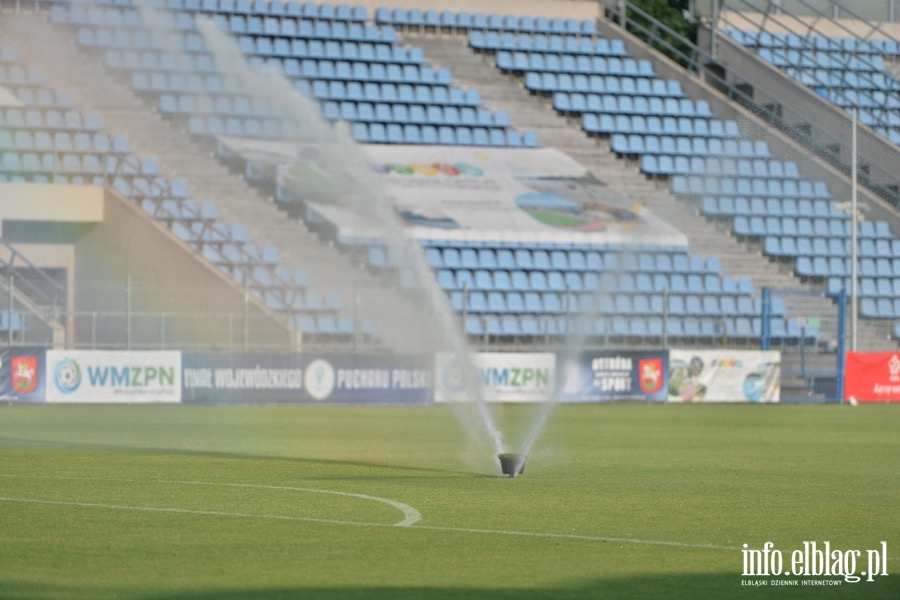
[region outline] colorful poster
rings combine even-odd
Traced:
[[[900,353],[892,352],[848,352],[846,356],[845,371],[844,400],[852,398],[860,402],[895,402],[900,401]]]
[[[780,396],[781,358],[779,351],[732,350],[727,349],[705,350],[671,349],[669,358],[668,401],[673,402],[751,402],[756,403],[779,402]]]
[[[0,399],[22,402],[45,402],[45,386],[43,374],[46,368],[46,350],[42,347],[14,347],[0,350]]]
[[[556,386],[556,355],[552,353],[473,353],[471,358],[483,399],[492,402],[541,402],[551,400]],[[469,401],[473,399],[471,392],[466,385],[464,367],[453,353],[440,353],[436,355],[435,371],[436,375],[435,394],[435,402]]]
[[[179,403],[181,399],[181,353],[177,351],[100,351],[76,350],[64,351],[48,350],[46,354],[46,401],[56,403]]]
[[[616,401],[664,401],[666,397],[669,355],[667,351],[607,351],[585,352],[573,357],[560,356],[558,360],[561,379],[559,396],[562,401],[577,402]]]
[[[614,191],[569,156],[551,148],[496,148],[453,146],[362,145],[362,150],[372,171],[362,174],[352,172],[348,165],[331,166],[337,151],[308,144],[222,137],[219,150],[230,157],[241,157],[258,176],[276,179],[280,201],[305,203],[307,218],[330,222],[343,239],[384,236],[372,227],[372,219],[355,207],[371,205],[357,200],[372,195],[371,187],[378,185],[412,238],[425,239],[620,244],[687,245],[687,237],[636,202]]]
[[[183,402],[195,404],[270,404],[293,403],[416,404],[429,402],[432,394],[432,362],[430,357],[364,354],[330,355],[306,354],[268,354],[240,353],[236,354],[185,352],[182,361]]]

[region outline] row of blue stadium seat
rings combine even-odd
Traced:
[[[742,290],[737,280],[722,277],[717,273],[695,274],[652,272],[629,273],[605,271],[601,272],[569,270],[543,271],[470,269],[437,269],[438,282],[444,290],[517,291],[521,292],[532,291],[580,292],[585,291],[658,294],[693,294],[750,298],[749,291]]]
[[[361,4],[350,5],[346,3],[314,2],[298,2],[291,0],[150,0],[146,3],[153,8],[160,9],[206,13],[236,14],[280,17],[284,16],[333,21],[353,21],[364,22],[369,20],[368,10]],[[133,0],[99,0],[87,8],[79,6],[71,0],[50,0],[52,4],[82,9],[83,17],[96,20],[105,19],[115,20],[117,13],[124,9],[132,9],[137,3]]]
[[[524,147],[535,148],[541,145],[535,133],[530,131],[520,133],[516,131],[493,128],[443,125],[445,126],[408,124],[404,125],[393,123],[386,124],[376,122],[370,123],[354,122],[351,132],[355,140],[365,143],[413,144],[510,147]]]
[[[47,84],[46,78],[41,70],[33,67],[27,67],[17,64],[6,66],[0,65],[0,85],[25,86],[43,86]]]
[[[796,258],[800,256],[810,256],[835,257],[846,258],[850,256],[851,245],[850,240],[827,236],[798,236],[767,234],[764,239],[763,253],[769,256]],[[900,258],[900,254],[894,254],[895,250],[900,251],[900,240],[865,238],[859,240],[857,254],[860,259],[885,259]],[[874,276],[885,276],[873,269]]]
[[[799,256],[795,265],[795,272],[798,276],[813,278],[848,277],[851,273],[850,258],[818,256]],[[858,276],[863,277],[886,277],[891,278],[900,277],[900,259],[860,259],[858,265],[859,269]]]
[[[637,96],[683,98],[685,94],[678,80],[663,80],[655,77],[607,75],[594,75],[542,72],[525,72],[524,86],[530,91],[545,94],[556,92],[571,92]]]
[[[298,139],[301,134],[301,128],[294,119],[224,117],[214,116],[205,116],[194,114],[188,118],[187,131],[193,135],[202,136],[223,136],[280,139]]]
[[[626,134],[641,134],[720,138],[740,138],[740,131],[736,121],[713,119],[702,117],[666,117],[622,114],[614,115],[587,112],[582,115],[582,129],[589,134],[608,135],[617,133]],[[723,144],[738,143],[734,140],[724,140]],[[729,152],[730,157],[735,154]]]
[[[706,260],[696,255],[690,255],[683,251],[670,252],[665,250],[634,252],[623,252],[594,250],[564,249],[549,250],[530,247],[508,248],[486,248],[426,247],[426,258],[430,266],[437,269],[471,269],[534,270],[636,272],[655,273],[698,274],[702,275],[719,272],[721,265],[717,258],[711,257]],[[381,249],[376,246],[369,251]]]
[[[469,45],[473,50],[495,52],[499,51],[522,52],[558,53],[626,57],[628,53],[623,42],[618,39],[595,38],[566,35],[523,34],[518,36],[508,33],[473,31],[469,37]]]
[[[61,90],[55,92],[49,88],[28,86],[17,87],[13,85],[0,83],[6,89],[15,95],[16,99],[23,105],[28,106],[35,106],[43,108],[51,108],[70,109],[76,107],[71,96],[67,91]]]
[[[554,317],[473,315],[468,317],[465,324],[466,332],[469,336],[480,338],[484,336],[516,338],[536,338],[565,336],[569,330],[589,337],[658,342],[664,335],[671,339],[695,341],[700,340],[712,341],[726,338],[751,342],[761,338],[761,320],[745,317],[710,319],[686,317],[664,319],[660,317],[602,318],[597,318],[587,325],[580,319],[572,319],[566,316]],[[790,343],[811,342],[819,336],[817,328],[802,328],[796,320],[776,318],[770,320],[770,335],[772,339]]]
[[[252,3],[248,0],[167,0],[166,4],[156,3],[158,7],[177,14],[197,13],[210,15],[234,15],[262,19],[267,17],[300,19],[347,24],[352,23],[366,23],[369,19],[367,9],[362,5],[319,3],[306,2],[302,4],[293,1],[283,2],[276,0],[269,1],[257,0]],[[55,22],[79,24],[107,25],[114,27],[129,26],[140,20],[139,11],[131,6],[134,2],[126,2],[119,6],[82,6],[76,3],[55,3],[50,10],[50,18]]]
[[[897,299],[883,298],[873,298],[865,297],[860,299],[860,307],[859,312],[860,316],[867,318],[880,319],[895,319],[900,318],[900,303]]]
[[[650,175],[699,174],[754,178],[758,181],[769,179],[790,180],[798,181],[801,177],[794,161],[783,162],[776,159],[747,159],[719,158],[715,156],[688,156],[668,154],[645,154],[632,145],[612,145],[613,151],[623,155],[641,155],[641,171]]]
[[[888,275],[876,277],[872,276],[862,276],[858,278],[857,294],[861,297],[872,298],[888,298],[892,299],[900,297],[900,277],[895,278]],[[850,282],[850,278],[834,277],[829,277],[826,284],[829,292],[835,293],[843,289],[849,293],[851,287]]]
[[[291,41],[264,37],[254,38],[242,35],[239,42],[242,51],[248,55],[269,56],[304,59],[306,58],[357,61],[373,63],[420,64],[425,62],[424,53],[421,48],[414,46],[409,47],[381,42],[349,42],[296,39]]]
[[[844,108],[859,108],[859,120],[870,126],[876,126],[881,123],[894,127],[900,125],[900,117],[897,109],[900,109],[900,100],[895,91],[882,90],[876,91],[862,91],[847,89],[840,90],[826,90],[828,99]]]
[[[9,174],[35,173],[72,175],[77,174],[105,176],[119,174],[128,174],[152,176],[160,173],[154,159],[148,158],[140,160],[131,156],[123,158],[110,154],[105,155],[68,153],[60,154],[54,150],[49,152],[21,152],[6,150],[0,156],[3,171]]]
[[[813,218],[817,217],[832,218],[847,218],[847,212],[839,209],[836,203],[826,200],[819,200],[771,197],[756,197],[704,196],[701,200],[700,209],[702,214],[715,218],[723,217],[728,218],[739,216],[776,217]],[[867,237],[890,237],[890,231],[885,231],[887,224],[882,221],[873,222],[865,221],[860,224],[860,233],[872,231],[873,226],[876,234]]]
[[[338,338],[352,338],[359,335],[369,338],[376,334],[374,321],[367,317],[360,319],[358,324],[352,317],[334,317],[330,315],[322,315],[315,317],[308,315],[298,315],[294,321],[295,328],[306,336],[310,336],[314,339],[320,337],[331,339]]]
[[[476,88],[463,89],[441,85],[419,84],[404,84],[329,80],[314,80],[310,82],[301,79],[296,82],[295,87],[301,94],[323,100],[366,102],[374,103],[430,105],[462,108],[467,107],[478,107],[483,103],[480,94]]]
[[[647,117],[651,116],[664,117],[696,117],[709,119],[714,117],[707,101],[687,98],[651,97],[607,94],[554,92],[552,104],[554,108],[561,113],[575,114],[590,113],[602,113],[609,116],[620,114],[631,116],[636,115]]]
[[[405,47],[381,40],[377,35],[372,40],[358,41],[321,40],[299,38],[290,40],[281,38],[243,36],[238,41],[242,50],[248,54],[301,58],[328,58],[404,64],[421,64],[424,60],[422,50],[417,47]],[[143,30],[112,30],[100,28],[80,27],[77,34],[77,41],[82,47],[123,51],[170,52],[174,50],[187,54],[210,54],[202,35],[192,33],[181,36],[169,36],[162,41]],[[161,54],[156,62],[171,63],[170,71],[176,68],[186,69],[189,61],[193,61],[195,57],[183,57]]]
[[[858,74],[845,71],[829,71],[821,69],[801,69],[788,66],[782,68],[786,73],[804,85],[815,88],[817,92],[824,97],[829,97],[844,94],[848,95],[856,91],[862,92],[857,97],[864,100],[871,97],[874,92],[893,93],[900,89],[900,82],[883,74],[877,73]]]
[[[728,35],[743,45],[770,48],[808,49],[852,53],[900,55],[900,43],[891,38],[883,39],[874,38],[867,40],[861,38],[817,35],[801,36],[795,33],[790,33],[730,29],[723,31]]]
[[[532,53],[499,51],[496,56],[496,67],[502,71],[515,73],[536,72],[548,72],[558,74],[612,75],[638,77],[656,77],[652,63],[648,60],[629,58],[543,53]]]
[[[751,197],[755,196],[793,198],[826,199],[830,198],[826,184],[822,181],[811,182],[807,180],[786,180],[772,179],[764,180],[749,178],[724,177],[693,175],[675,175],[671,177],[672,185],[671,190],[677,195],[702,197],[711,195]]]
[[[487,30],[532,33],[581,35],[593,36],[598,33],[595,23],[590,19],[580,20],[573,18],[549,17],[539,17],[492,14],[444,11],[396,8],[392,9],[381,7],[375,11],[375,19],[377,23],[391,24],[400,27],[424,28],[429,27],[456,30]]]
[[[504,129],[511,125],[506,111],[493,111],[486,109],[443,107],[435,105],[424,106],[415,104],[411,105],[399,103],[393,104],[374,104],[366,103],[326,101],[322,103],[322,114],[326,119],[354,121],[428,125],[442,126],[440,125],[498,128]]]
[[[24,108],[14,107],[4,108],[0,107],[0,127],[11,129],[24,129],[56,131],[61,130],[77,131],[81,130],[95,132],[100,131],[102,126],[98,113],[91,111],[82,112],[72,109],[64,111],[38,107]]]
[[[799,238],[810,238],[834,236],[843,238],[850,236],[851,224],[849,218],[831,218],[785,217],[735,216],[731,230],[736,236],[745,237],[784,236]]]
[[[755,161],[768,159],[771,155],[766,142],[762,140],[753,141],[702,137],[685,135],[628,134],[614,133],[610,135],[610,149],[620,155],[671,155],[677,158],[689,159],[695,157],[719,158],[723,173],[736,174],[740,171],[747,172],[746,163],[750,163],[752,172]],[[796,170],[796,163],[792,167],[782,166],[782,169]],[[746,166],[738,168],[738,162]]]
[[[436,84],[406,84],[329,80],[311,80],[298,79],[294,86],[301,94],[323,100],[345,100],[364,102],[400,103],[465,107],[477,107],[483,102],[477,89],[462,89]],[[207,75],[139,71],[131,73],[131,86],[139,92],[166,93],[188,93],[196,95],[242,94],[251,95],[245,81],[240,78],[231,76]]]
[[[853,75],[865,73],[873,75],[880,73],[884,78],[885,63],[883,58],[877,55],[861,58],[854,55],[824,51],[804,52],[797,50],[778,51],[765,48],[759,48],[758,53],[761,58],[779,67],[789,67],[830,71],[847,71],[846,75]]]
[[[305,60],[271,58],[265,59],[264,64],[281,69],[284,75],[290,78],[302,78],[310,80],[334,80],[399,84],[452,85],[454,80],[449,70],[445,67],[434,67],[427,65],[407,65],[376,63],[370,63],[359,61],[341,61],[306,59]],[[250,63],[252,67],[255,61],[263,62],[260,57],[252,57]]]
[[[159,112],[167,114],[184,114],[188,115],[198,113],[205,115],[232,116],[248,116],[279,118],[283,112],[278,105],[269,99],[253,98],[246,96],[234,96],[227,94],[218,95],[214,97],[205,95],[185,94],[161,94],[159,98]]]
[[[575,293],[532,290],[528,291],[470,291],[466,293],[458,291],[450,292],[450,305],[456,312],[504,314],[530,314],[597,313],[618,318],[635,315],[660,316],[666,313],[671,316],[722,317],[742,316],[751,318],[762,314],[760,301],[747,296],[723,296],[696,294],[626,293],[609,294]],[[780,313],[775,309],[771,315],[782,318],[785,314],[783,304]]]
[[[353,23],[299,20],[292,18],[271,18],[263,19],[252,17],[233,16],[226,18],[220,15],[214,19],[223,30],[235,35],[267,36],[271,37],[294,38],[364,42],[375,42],[392,43],[400,41],[391,26],[366,25],[361,23]]]
[[[114,136],[110,136],[102,132],[89,133],[81,131],[73,133],[66,131],[39,131],[4,129],[0,129],[0,150],[12,150],[25,151],[36,150],[42,152],[54,151],[63,152],[107,154],[131,154],[131,148],[127,136],[119,134]]]
[[[442,67],[434,68],[426,64],[370,62],[359,60],[304,59],[290,59],[251,57],[250,64],[268,65],[281,69],[287,77],[303,77],[307,79],[335,79],[339,80],[451,85],[453,80],[449,70]],[[219,72],[213,56],[206,54],[199,54],[174,56],[168,53],[108,50],[104,54],[105,67],[118,70],[154,72],[158,71],[203,74],[215,74]]]

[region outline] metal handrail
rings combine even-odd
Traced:
[[[0,253],[0,270],[7,283],[14,277],[14,286],[23,293],[43,307],[49,309],[49,316],[56,321],[61,306],[65,299],[65,290],[57,281],[52,278],[42,269],[31,262],[18,250],[5,240],[0,239],[0,246],[8,251],[8,258],[4,259]],[[40,280],[48,285],[53,292],[52,296],[36,285],[27,277],[15,277],[15,269],[24,268],[38,275]]]
[[[704,71],[705,76],[729,98],[739,103],[762,119],[797,141],[849,177],[852,168],[832,149],[844,145],[846,141],[807,121],[804,115],[794,110],[764,89],[754,86],[753,94],[763,97],[757,100],[742,89],[739,83],[750,83],[749,79],[731,67],[718,65],[722,70],[722,75],[709,70]],[[690,72],[700,73],[706,64],[718,64],[713,55],[685,38],[638,7],[626,1],[619,6],[608,8],[610,22],[624,24],[629,32],[636,35],[652,47],[668,55]],[[868,156],[860,155],[860,160],[869,166],[869,172],[858,172],[858,182],[896,206],[900,205],[900,179],[896,174]],[[668,41],[666,37],[677,41],[680,48]],[[789,118],[794,119],[805,126],[790,123]],[[689,53],[684,52],[681,48],[689,48]]]

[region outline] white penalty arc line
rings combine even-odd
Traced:
[[[5,497],[0,497],[0,502],[78,507],[103,509],[208,516],[275,520],[385,528],[398,526],[398,524],[389,525],[385,523],[350,521],[309,517],[303,517],[189,509],[158,507],[149,507],[83,502]],[[738,550],[737,547],[664,541],[585,535],[471,528],[418,525],[411,527],[407,525],[407,529],[459,533],[483,534],[509,536],[621,543],[715,550]],[[301,488],[279,488],[274,489],[303,489]],[[356,494],[347,495],[360,496]]]
[[[96,481],[102,481],[149,484],[190,485],[275,490],[327,494],[338,496],[355,498],[383,503],[399,510],[403,515],[403,519],[390,525],[397,527],[409,527],[422,519],[421,513],[415,508],[407,504],[387,498],[363,494],[337,491],[287,486],[281,486],[220,482],[173,480],[145,480],[121,478],[99,478],[55,476],[51,477],[31,476],[20,476],[19,478]],[[355,523],[348,521],[281,516],[275,515],[259,515],[183,509],[157,509],[166,512],[179,512],[225,516],[230,515],[244,517],[274,518],[288,520],[298,520],[341,523]],[[123,509],[132,508],[136,510],[154,510],[146,507],[133,507],[87,503],[71,503],[77,506],[90,506]],[[17,478],[15,475],[0,475],[6,478]],[[0,500],[13,501],[16,499],[0,498]],[[66,504],[62,500],[58,504]]]
[[[157,507],[147,507],[83,502],[4,497],[0,497],[0,502],[78,507],[117,510],[221,517],[274,520],[379,528],[391,528],[399,525],[373,522],[365,522],[318,518],[203,510]],[[529,538],[562,539],[580,541],[644,545],[705,550],[720,550],[737,551],[742,548],[734,546],[690,543],[682,542],[574,534],[456,527],[419,525],[411,526],[406,525],[406,530],[416,530],[521,537]],[[248,485],[245,487],[257,487],[279,489],[294,489],[308,491],[304,488],[284,488],[273,486],[258,486]],[[372,498],[364,495],[339,492],[339,494]],[[898,557],[888,557],[888,561],[896,561]],[[243,486],[245,484],[212,484]],[[326,490],[313,490],[330,493]]]

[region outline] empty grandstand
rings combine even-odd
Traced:
[[[594,3],[564,2],[566,18],[553,16],[555,3],[525,3],[530,14],[488,13],[464,5],[441,11],[402,2],[373,6],[270,0],[169,0],[144,3],[112,1],[23,3],[3,14],[0,80],[3,207],[3,334],[12,341],[85,347],[358,348],[411,349],[432,334],[411,324],[433,321],[440,306],[421,299],[433,293],[382,232],[334,206],[335,181],[319,178],[308,113],[285,108],[284,94],[268,95],[214,50],[201,25],[207,19],[230,38],[248,66],[263,78],[276,72],[290,92],[307,99],[324,120],[359,143],[411,239],[415,240],[460,330],[480,348],[560,347],[575,334],[595,347],[777,346],[802,361],[798,385],[811,385],[842,344],[838,303],[858,274],[858,346],[872,350],[894,347],[900,316],[900,228],[894,198],[900,108],[892,67],[900,52],[887,27],[863,35],[836,19],[831,26],[740,3],[705,21],[711,46],[677,62],[658,49],[660,24],[630,4],[626,29],[615,2],[606,16]],[[866,220],[856,224],[849,211],[847,108],[860,108]],[[89,188],[81,202],[96,212],[89,218],[60,210],[77,186]],[[830,118],[800,121],[789,110],[796,94]],[[10,202],[24,203],[34,193],[34,210],[15,212]]]

